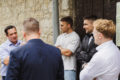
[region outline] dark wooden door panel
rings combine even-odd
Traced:
[[[91,15],[92,13],[92,7],[93,9],[92,5],[93,7],[92,3],[93,4],[92,0],[84,0],[84,15],[89,15],[87,14]]]
[[[75,3],[75,19],[74,20],[75,30],[79,35],[80,37],[81,35],[81,40],[83,38],[85,33],[83,27],[82,26],[83,22],[84,10],[85,10],[84,7],[84,0],[76,0]],[[79,5],[79,6],[78,7],[78,5]]]
[[[75,26],[75,31],[80,35],[81,39],[84,37],[85,32],[83,28],[82,29],[83,25],[83,17],[87,15],[92,15],[90,14],[96,15],[100,18],[104,18],[114,20],[112,21],[116,22],[116,2],[120,1],[120,0],[76,0],[75,3],[75,19],[74,17],[75,22],[74,20]]]
[[[112,19],[115,23],[116,21],[116,0],[104,0],[104,7],[103,5],[104,9],[104,13],[103,18],[110,19]]]
[[[93,6],[92,11],[93,15],[96,15],[100,18],[102,18],[104,14],[102,13],[104,13],[104,9],[103,4],[104,6],[104,0],[93,0]]]

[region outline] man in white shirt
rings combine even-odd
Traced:
[[[85,67],[81,72],[80,75],[80,80],[118,80],[118,76],[120,72],[120,52],[116,45],[114,44],[112,40],[114,36],[115,32],[115,24],[114,26],[113,21],[104,19],[99,19],[95,21],[93,25],[94,25],[94,29],[93,34],[95,39],[95,43],[100,46],[96,48],[98,52],[93,56],[91,60]]]
[[[58,36],[55,46],[59,48],[61,51],[63,61],[64,65],[64,76],[65,80],[76,80],[76,71],[75,73],[76,67],[76,60],[75,55],[74,53],[79,44],[80,40],[80,39],[77,33],[73,31],[72,27],[73,25],[73,21],[71,17],[67,16],[68,17],[64,17],[61,19],[60,26],[62,27],[60,27],[63,33],[64,34],[62,34],[59,36]]]

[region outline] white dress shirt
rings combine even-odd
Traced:
[[[120,72],[120,52],[119,50],[113,42],[114,41],[108,41],[100,45],[96,48],[98,52],[96,53],[95,54],[91,60],[81,72],[79,78],[80,76],[80,80],[94,80],[92,79],[96,78],[96,80],[118,80],[118,76]]]
[[[76,49],[79,45],[80,41],[80,39],[77,33],[73,31],[74,32],[68,33],[70,34],[64,33],[59,36],[58,36],[55,46],[61,46],[62,48],[69,49],[73,54],[74,55],[67,57],[69,56],[66,56],[62,55],[62,57],[64,65],[64,70],[76,70],[76,63],[75,54],[74,53]]]

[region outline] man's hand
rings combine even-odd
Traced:
[[[9,56],[4,59],[4,63],[7,67],[8,66],[9,62]]]
[[[59,45],[55,47],[59,48],[61,51],[62,47]]]
[[[82,66],[83,70],[87,65],[87,63],[84,63]]]

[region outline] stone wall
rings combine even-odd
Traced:
[[[6,40],[6,37],[4,33],[4,28],[9,25],[15,25],[17,28],[19,39],[22,39],[23,41],[22,32],[22,28],[23,24],[22,26],[23,21],[27,18],[32,17],[36,18],[40,23],[41,29],[41,39],[50,44],[53,44],[53,36],[52,19],[52,0],[0,0],[0,44]],[[74,0],[59,0],[59,8],[60,14],[59,12],[60,18],[64,16],[73,15],[72,10],[73,12],[72,1]]]
[[[74,17],[74,11],[73,13],[74,9],[74,0],[59,0],[59,9],[60,15],[59,13],[60,17],[60,18],[65,16],[69,16]]]

